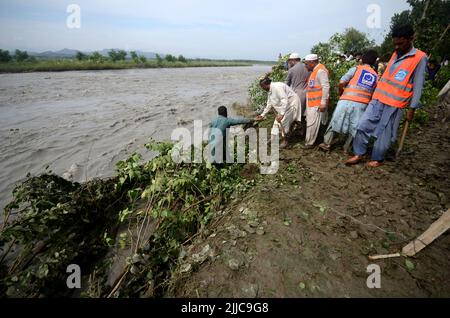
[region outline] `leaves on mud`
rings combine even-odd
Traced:
[[[405,261],[406,268],[407,266],[408,271],[412,271],[416,268],[415,267],[414,263],[407,259]]]
[[[290,226],[292,224],[292,220],[290,218],[286,217],[284,220],[283,224],[286,226]]]
[[[321,213],[325,213],[326,212],[328,208],[325,204],[321,203],[316,203],[318,202],[314,203],[313,202],[313,206],[319,209]]]

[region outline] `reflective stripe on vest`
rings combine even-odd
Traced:
[[[310,76],[307,91],[307,95],[308,107],[318,107],[321,105],[322,97],[323,97],[322,90],[322,86],[318,85],[317,84],[316,78],[319,71],[319,70],[323,70],[327,72],[328,74],[328,71],[324,65],[322,64],[318,64]]]
[[[377,84],[378,77],[376,72],[368,65],[357,66],[356,72],[345,89],[340,99],[343,100],[348,100],[360,103],[367,104],[370,102],[373,93]]]
[[[406,58],[402,61],[399,64],[391,74],[390,70],[392,65],[393,65],[397,55],[394,53],[391,58],[382,77],[378,83],[377,87],[372,98],[378,100],[382,103],[397,108],[406,108],[411,102],[413,95],[414,85],[409,82],[417,66],[426,55],[423,51],[417,50],[415,54]]]

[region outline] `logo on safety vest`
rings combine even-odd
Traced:
[[[400,69],[394,78],[396,80],[401,82],[405,80],[405,79],[409,73],[409,72],[403,69],[401,69],[401,71]]]
[[[361,75],[358,81],[358,85],[367,89],[372,89],[374,88],[377,81],[377,76],[365,70],[363,70]]]
[[[314,80],[310,80],[309,83],[309,87],[312,88],[314,87],[314,83],[315,81]]]

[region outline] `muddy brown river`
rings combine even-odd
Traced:
[[[167,69],[124,70],[116,71],[89,71],[50,73],[0,74],[0,209],[2,210],[12,197],[14,185],[24,179],[27,174],[38,175],[47,168],[60,175],[70,171],[75,181],[83,181],[98,177],[113,176],[116,162],[125,158],[146,143],[150,137],[159,140],[169,140],[173,129],[180,127],[193,128],[193,120],[203,120],[205,127],[216,114],[217,107],[221,105],[229,106],[230,113],[233,102],[245,103],[248,96],[247,88],[252,81],[270,70],[268,66],[247,67]]]

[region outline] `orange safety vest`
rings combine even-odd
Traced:
[[[397,55],[395,52],[391,58],[382,77],[381,78],[374,93],[373,98],[384,104],[397,108],[406,108],[410,103],[413,96],[413,91],[414,85],[409,82],[417,66],[426,54],[418,49],[415,55],[405,58],[396,69],[391,74],[390,70],[395,60]]]
[[[362,65],[357,67],[355,74],[348,84],[343,93],[340,99],[343,100],[348,100],[365,104],[368,104],[370,101],[377,84],[378,76],[376,72],[368,65]]]
[[[307,92],[308,107],[318,107],[321,105],[321,101],[323,96],[322,91],[322,87],[318,85],[317,84],[316,78],[319,70],[323,69],[324,70],[328,73],[329,73],[326,67],[322,64],[318,64],[310,76],[309,81]]]

